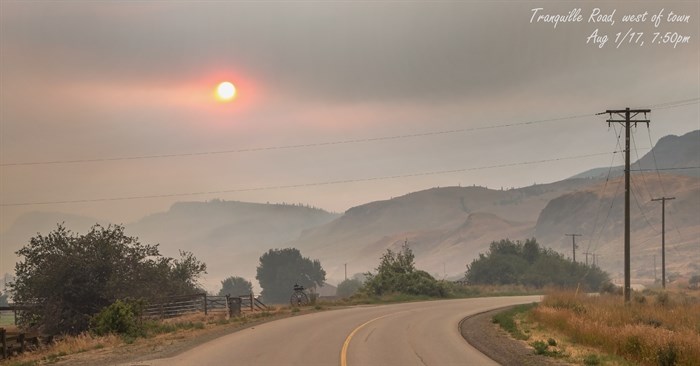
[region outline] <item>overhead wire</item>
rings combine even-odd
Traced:
[[[658,165],[654,150],[652,149],[651,153],[653,158],[654,168],[657,174],[658,181],[662,191],[664,197],[668,197],[660,172],[662,170],[668,170],[666,169],[659,169]],[[672,215],[668,215],[669,220],[677,233],[678,234],[679,242],[683,242],[685,241],[677,225],[676,225]],[[650,143],[652,143],[652,139],[649,126],[647,126],[647,133]],[[674,250],[677,255],[681,255],[680,254],[677,249],[673,246],[669,246]],[[692,167],[688,169],[693,169]],[[676,170],[671,168],[671,169]]]
[[[620,187],[620,181],[617,185],[609,206],[607,214],[600,231],[598,239],[595,238],[599,214],[604,202],[605,192],[609,183],[614,165],[616,154],[612,154],[611,162],[608,171],[604,185],[600,194],[600,201],[598,209],[595,216],[593,228],[589,237],[589,243],[586,251],[591,253],[591,246],[595,243],[595,247],[593,253],[597,251],[602,234],[606,227]],[[616,151],[621,150],[620,138],[621,140],[622,128],[618,133],[615,123],[612,126],[616,136]]]
[[[532,125],[567,120],[573,120],[593,116],[590,114],[583,114],[570,116],[513,123],[446,130],[434,131],[406,134],[343,140],[287,145],[268,146],[237,149],[184,153],[178,153],[116,157],[73,159],[27,162],[18,162],[0,163],[1,167],[44,165],[69,164],[104,162],[153,159],[229,154],[279,150],[299,149],[306,148],[374,142],[395,140],[451,134],[503,128]]]
[[[489,169],[519,166],[530,165],[559,161],[578,159],[611,154],[608,152],[603,152],[572,156],[503,164],[477,167],[415,173],[387,176],[348,179],[331,181],[284,185],[243,188],[212,191],[148,195],[96,198],[94,199],[87,199],[52,201],[20,202],[16,203],[0,203],[0,207],[24,206],[37,205],[66,204],[131,200],[158,198],[190,196],[216,194],[284,189],[310,187],[361,182],[386,180],[413,177],[437,175]]]
[[[112,157],[55,160],[0,163],[0,167],[8,167],[42,165],[71,164],[103,162],[137,160],[170,158],[194,156],[200,156],[243,153],[276,150],[296,149],[327,146],[385,141],[433,136],[503,128],[532,125],[559,121],[570,120],[593,116],[589,114],[576,115],[561,117],[495,125],[436,131],[421,132],[417,133],[353,139],[299,144],[256,147],[249,148],[179,153],[175,153]],[[657,104],[648,107],[658,109],[665,109],[700,103],[700,97]]]

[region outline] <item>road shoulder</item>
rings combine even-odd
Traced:
[[[519,341],[511,338],[506,332],[492,322],[492,317],[496,314],[510,307],[508,307],[472,315],[462,320],[459,325],[460,332],[465,340],[475,348],[500,364],[505,365],[569,365],[568,363],[548,357],[534,354],[533,350],[523,341]]]

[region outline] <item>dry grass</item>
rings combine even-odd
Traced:
[[[535,320],[546,327],[550,327],[562,332],[574,342],[593,347],[621,356],[633,362],[645,365],[700,365],[700,300],[686,294],[662,292],[641,294],[636,294],[630,304],[625,305],[621,296],[606,295],[591,297],[580,294],[561,292],[547,295],[540,306],[533,310],[532,314]]]
[[[272,307],[266,312],[245,313],[241,316],[228,319],[223,312],[217,312],[206,315],[202,313],[190,314],[168,319],[158,320],[145,320],[146,333],[145,338],[131,338],[115,335],[109,335],[101,337],[94,336],[87,332],[76,336],[71,336],[63,338],[50,345],[4,360],[0,360],[0,365],[17,366],[29,366],[67,362],[78,358],[88,364],[102,364],[105,359],[109,359],[110,355],[127,353],[131,354],[142,353],[150,354],[153,350],[162,348],[184,339],[198,337],[221,326],[235,328],[242,327],[251,322],[261,321],[278,317],[289,316],[291,312],[289,307]],[[320,310],[315,308],[306,308],[300,313],[305,313]]]
[[[122,339],[115,335],[110,335],[97,337],[86,332],[76,336],[66,337],[57,341],[50,346],[27,352],[7,360],[3,360],[2,364],[13,365],[33,365],[54,363],[63,357],[69,355],[118,346],[123,343]]]

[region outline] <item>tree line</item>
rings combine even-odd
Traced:
[[[542,248],[534,238],[522,242],[518,241],[514,242],[507,239],[492,242],[487,253],[481,254],[467,266],[465,279],[468,284],[523,285],[538,288],[546,286],[567,287],[575,287],[580,285],[589,290],[597,290],[610,280],[608,274],[596,266],[591,266],[566,259],[563,255],[549,248]]]

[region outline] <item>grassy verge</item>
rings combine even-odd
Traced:
[[[598,352],[616,355],[634,364],[647,365],[700,365],[700,299],[681,293],[657,292],[635,293],[632,303],[625,305],[621,296],[612,295],[590,296],[579,294],[561,292],[547,295],[539,306],[531,311],[532,321],[550,331],[558,332],[574,344],[592,348]],[[583,363],[594,365],[601,364],[601,358],[594,355],[587,355]]]
[[[492,318],[492,322],[499,325],[503,329],[509,333],[514,338],[520,340],[525,340],[530,339],[528,335],[524,334],[518,326],[515,317],[520,314],[524,314],[538,305],[533,303],[534,304],[526,304],[513,307],[497,314]]]

